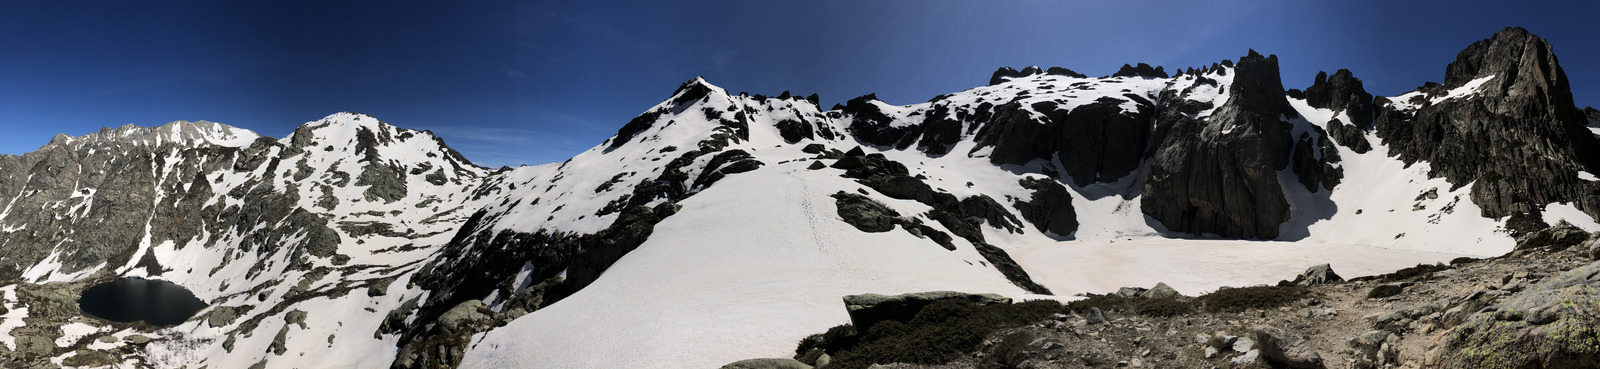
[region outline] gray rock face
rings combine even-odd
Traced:
[[[1101,310],[1097,307],[1091,307],[1085,317],[1085,322],[1090,325],[1103,324],[1107,322]]]
[[[1253,51],[1238,62],[1229,100],[1209,117],[1195,120],[1175,107],[1162,107],[1153,139],[1155,144],[1148,178],[1144,186],[1141,210],[1170,230],[1195,234],[1208,234],[1251,239],[1270,239],[1278,237],[1279,225],[1289,219],[1289,208],[1276,172],[1288,167],[1292,142],[1288,126],[1279,117],[1295,115],[1285,99],[1275,56],[1263,57]]]
[[[941,300],[967,300],[981,305],[1000,304],[1008,304],[1012,302],[1010,298],[994,294],[977,294],[947,291],[934,291],[897,295],[864,294],[843,296],[843,300],[852,322],[858,331],[864,332],[876,323],[888,320],[908,321],[924,307]]]
[[[1593,344],[1600,341],[1600,306],[1593,301],[1600,301],[1600,263],[1591,263],[1537,283],[1526,290],[1470,316],[1466,322],[1451,329],[1428,355],[1438,367],[1501,367],[1572,368],[1600,366],[1600,346]]]
[[[1045,115],[1042,121],[1018,104],[1006,104],[995,108],[993,117],[979,128],[974,139],[979,144],[974,150],[993,146],[989,158],[992,163],[1021,165],[1037,159],[1048,160],[1059,159],[1063,170],[1079,187],[1099,182],[1111,182],[1126,176],[1139,167],[1144,151],[1150,140],[1149,120],[1155,116],[1155,105],[1147,99],[1133,95],[1126,95],[1121,98],[1108,97],[1067,110],[1049,102],[1032,105],[1031,109]],[[1131,100],[1139,107],[1134,111],[1126,113],[1121,106]]]
[[[1398,337],[1386,330],[1372,330],[1348,341],[1349,346],[1357,351],[1357,356],[1353,366],[1359,369],[1371,369],[1382,368],[1388,365],[1396,364],[1398,351],[1394,344],[1398,343]]]
[[[1321,190],[1332,190],[1340,181],[1343,177],[1343,169],[1338,165],[1341,159],[1332,141],[1328,138],[1328,134],[1320,128],[1313,126],[1314,131],[1301,134],[1295,144],[1292,155],[1292,170],[1299,182],[1310,192],[1315,193]]]
[[[847,223],[864,232],[886,232],[892,230],[897,222],[899,213],[862,195],[841,192],[831,195],[836,199],[837,213]]]
[[[1149,65],[1145,63],[1138,63],[1136,67],[1125,64],[1117,72],[1112,75],[1114,77],[1127,77],[1164,78],[1169,78],[1163,67],[1158,66],[1153,68]]]
[[[1038,67],[1028,67],[1021,71],[1019,71],[1011,67],[1001,67],[992,74],[989,84],[991,86],[1000,84],[1010,79],[1024,77],[1038,74],[1041,72]]]
[[[1350,148],[1357,153],[1365,153],[1371,149],[1371,144],[1364,138],[1364,133],[1372,129],[1375,112],[1373,96],[1364,89],[1362,82],[1346,69],[1340,69],[1331,76],[1319,71],[1312,86],[1305,89],[1305,99],[1308,105],[1317,108],[1334,110],[1335,114],[1342,112],[1349,117],[1350,122],[1345,122],[1337,119],[1328,125],[1328,130],[1332,132],[1333,139],[1339,144]]]
[[[1303,338],[1282,329],[1270,326],[1258,326],[1251,329],[1260,345],[1261,355],[1275,367],[1281,367],[1307,369],[1317,369],[1324,368],[1325,364],[1319,354],[1312,349]]]
[[[1586,129],[1587,120],[1572,102],[1571,87],[1549,43],[1521,28],[1508,28],[1464,49],[1446,69],[1445,84],[1420,87],[1422,94],[1411,101],[1397,102],[1379,99],[1376,132],[1404,162],[1429,161],[1432,176],[1445,178],[1457,186],[1473,183],[1471,198],[1485,217],[1498,217],[1533,212],[1548,202],[1570,202],[1591,216],[1600,216],[1600,183],[1580,180],[1577,171],[1600,169],[1600,141]],[[1437,100],[1448,92],[1485,78],[1472,97]],[[1413,109],[1400,108],[1400,103],[1419,104]]]
[[[1026,201],[1018,200],[1014,205],[1025,219],[1039,230],[1049,232],[1059,236],[1070,236],[1078,229],[1077,215],[1073,206],[1071,192],[1054,180],[1032,177],[1020,179],[1019,184],[1025,188],[1033,191],[1032,197]]]

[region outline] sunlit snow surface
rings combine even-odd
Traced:
[[[849,321],[840,298],[848,294],[951,290],[998,293],[1022,299],[1032,298],[987,265],[969,244],[957,239],[957,251],[945,251],[930,241],[913,238],[898,230],[885,233],[863,233],[840,221],[829,193],[865,188],[831,170],[804,170],[809,156],[781,143],[770,125],[752,124],[750,142],[738,146],[769,165],[753,172],[734,175],[682,203],[683,211],[663,221],[645,244],[619,261],[593,284],[569,298],[475,338],[462,367],[715,367],[744,358],[790,356],[798,339]],[[1028,224],[1021,234],[981,226],[988,241],[1008,251],[1039,282],[1060,296],[1165,282],[1190,296],[1222,287],[1277,283],[1324,262],[1346,277],[1380,274],[1422,263],[1446,262],[1457,257],[1500,255],[1513,246],[1501,230],[1502,220],[1481,218],[1469,197],[1471,184],[1454,189],[1444,179],[1429,179],[1427,162],[1408,166],[1389,155],[1381,140],[1368,135],[1376,149],[1361,155],[1339,146],[1345,178],[1333,191],[1306,192],[1290,175],[1282,182],[1294,211],[1280,242],[1173,238],[1139,211],[1143,168],[1118,181],[1081,187],[1069,185],[1082,226],[1067,242],[1041,233]],[[1025,199],[1032,193],[1016,184],[1022,173],[1036,172],[1043,163],[996,167],[968,136],[943,156],[935,158],[914,150],[882,150],[888,158],[904,163],[932,187],[962,197],[985,193],[1011,208],[1007,196]],[[1082,103],[1094,96],[1155,95],[1165,88],[1194,88],[1189,96],[1223,104],[1231,80],[1210,74],[1221,86],[1195,86],[1192,76],[1171,80],[1119,78],[1065,92],[1037,92],[1043,85],[1066,89],[1081,78],[1034,76],[953,94],[942,99],[959,110],[984,101],[1007,101],[1021,91],[1036,91],[1024,100],[1071,93]],[[1347,117],[1290,100],[1302,117],[1292,120],[1296,135]],[[869,190],[873,198],[908,216],[929,210],[917,202],[890,199]],[[927,111],[931,103],[879,109],[899,121]],[[1553,204],[1546,216],[1583,216],[1569,205]],[[716,94],[709,103],[719,104],[739,104],[739,97]],[[843,151],[860,144],[848,140],[823,144]],[[675,125],[695,128],[693,117],[678,115]],[[1418,196],[1435,188],[1437,198],[1417,200]],[[1592,221],[1575,223],[1589,229],[1600,229]],[[847,119],[831,122],[842,129]]]

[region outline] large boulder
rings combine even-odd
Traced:
[[[1146,291],[1140,293],[1139,296],[1146,298],[1152,298],[1156,299],[1165,298],[1175,298],[1183,296],[1177,291],[1163,282],[1159,282],[1154,287]]]
[[[1548,249],[1563,250],[1572,246],[1582,243],[1590,238],[1590,234],[1582,229],[1564,221],[1555,225],[1518,238],[1515,250]]]
[[[1012,302],[1010,298],[991,293],[979,294],[948,291],[934,291],[896,295],[866,294],[844,296],[843,299],[852,322],[858,331],[865,332],[874,324],[887,320],[909,321],[924,307],[941,300],[962,300],[974,302],[980,305],[1001,304],[1008,304]]]
[[[1260,345],[1261,355],[1274,367],[1305,369],[1316,369],[1325,368],[1325,364],[1319,354],[1312,349],[1305,339],[1280,328],[1262,325],[1251,329]]]
[[[1306,286],[1333,283],[1343,281],[1343,278],[1333,271],[1330,264],[1320,264],[1309,268],[1301,274],[1297,276],[1293,283],[1300,286]]]
[[[1593,303],[1600,300],[1600,261],[1570,270],[1560,275],[1540,282],[1500,303],[1483,309],[1467,318],[1466,322],[1451,329],[1428,353],[1428,361],[1433,367],[1454,368],[1503,367],[1508,368],[1592,368],[1600,365],[1600,304]]]

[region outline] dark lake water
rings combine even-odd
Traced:
[[[82,294],[79,301],[80,308],[86,313],[103,319],[129,323],[143,321],[150,325],[163,326],[175,325],[185,321],[207,305],[186,289],[176,284],[161,280],[149,280],[136,277],[127,277],[89,287]]]

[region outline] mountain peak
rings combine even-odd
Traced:
[[[1459,87],[1477,79],[1494,76],[1513,77],[1499,79],[1495,84],[1503,89],[1511,87],[1515,80],[1532,78],[1539,80],[1537,84],[1556,83],[1560,86],[1550,85],[1553,90],[1568,90],[1565,75],[1559,66],[1551,45],[1545,40],[1520,27],[1509,27],[1486,39],[1475,42],[1459,53],[1454,61],[1447,66],[1444,84],[1447,89]]]
[[[127,124],[116,128],[104,127],[99,131],[80,136],[71,136],[64,133],[57,135],[41,148],[53,145],[74,145],[79,146],[98,143],[124,143],[140,145],[159,146],[165,144],[177,144],[187,146],[206,144],[234,147],[248,146],[261,136],[252,131],[223,124],[201,120],[199,121],[173,121],[157,127],[149,127],[132,124]]]

